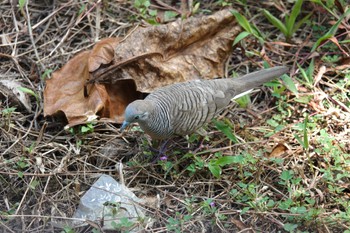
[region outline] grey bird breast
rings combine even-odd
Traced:
[[[139,122],[141,128],[153,138],[158,139],[162,139],[170,137],[174,135],[186,135],[195,131],[211,120],[222,110],[227,106],[232,98],[239,94],[261,85],[266,82],[287,72],[287,67],[275,67],[269,69],[258,71],[238,78],[207,80],[199,80],[175,84],[161,88],[147,96],[145,100],[154,103],[154,109],[150,112],[148,121]]]

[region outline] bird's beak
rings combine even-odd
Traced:
[[[120,132],[122,132],[131,124],[129,122],[125,121],[124,121],[120,129]]]

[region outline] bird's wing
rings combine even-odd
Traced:
[[[184,135],[182,134],[188,134],[198,129],[213,118],[217,113],[229,103],[230,98],[226,98],[225,93],[221,90],[216,88],[212,85],[207,85],[211,82],[204,81],[202,82],[191,82],[186,85],[180,87],[175,93],[176,96],[172,114],[172,125],[176,134]]]

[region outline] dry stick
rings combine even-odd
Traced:
[[[96,43],[99,39],[99,34],[101,30],[101,5],[99,0],[98,2],[94,4],[98,5],[96,7],[96,24],[95,37],[95,41]]]
[[[37,63],[39,63],[44,71],[45,69],[46,71],[46,67],[45,66],[41,61],[33,36],[32,29],[31,25],[29,12],[28,7],[28,2],[30,1],[26,1],[25,7],[26,11],[27,18],[26,16],[28,26],[28,30],[30,38],[35,54],[35,55],[37,59]]]
[[[16,29],[14,47],[12,47],[12,50],[11,57],[17,68],[22,77],[27,80],[27,82],[32,86],[30,87],[34,88],[34,86],[22,70],[21,67],[18,62],[17,57],[17,45],[19,30],[17,22],[15,15],[15,13],[12,6],[11,8],[13,19],[14,24]],[[12,5],[12,2],[11,3]]]
[[[52,51],[50,52],[49,57],[52,56],[52,55],[62,44],[68,36],[69,35],[71,30],[74,23],[74,17],[72,17],[71,22],[69,24],[67,28],[67,32],[66,33],[60,41]]]
[[[79,24],[83,18],[84,18],[98,5],[100,5],[98,4],[102,1],[100,0],[99,0],[95,3],[94,4],[82,17],[81,17],[76,21],[75,26]]]
[[[48,20],[52,18],[52,16],[53,16],[58,12],[64,8],[68,6],[70,6],[73,1],[74,0],[72,0],[63,5],[61,7],[54,11],[42,20],[33,26],[32,29],[35,29]]]
[[[1,225],[9,231],[9,232],[14,233],[16,232],[13,231],[7,226],[2,222],[4,221],[0,221],[0,225]]]
[[[182,10],[178,10],[178,9],[163,2],[159,0],[155,0],[156,4],[157,4],[162,7],[166,9],[174,11],[178,13],[179,14],[183,13],[180,11]]]
[[[17,214],[9,215],[4,215],[0,214],[0,217],[3,218],[7,218],[24,217],[41,218],[47,219],[50,218],[57,219],[68,220],[72,220],[86,222],[86,219],[80,218],[75,218],[59,216],[45,215],[21,215]]]
[[[30,188],[30,184],[31,184],[35,177],[34,175],[31,179],[31,180],[28,186],[27,187],[27,188],[22,198],[20,203],[19,204],[17,209],[15,213],[15,215],[17,215],[23,203]]]

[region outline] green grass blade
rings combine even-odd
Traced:
[[[308,119],[308,115],[306,115],[306,117],[304,121],[303,134],[303,143],[304,149],[308,149],[309,147],[309,143],[307,131]]]
[[[311,50],[311,52],[314,52],[323,41],[328,39],[335,35],[336,32],[339,26],[343,19],[349,15],[350,13],[350,7],[339,19],[330,29],[325,35],[318,39],[314,45],[313,46]]]
[[[289,18],[287,22],[286,23],[287,31],[292,34],[292,33],[296,19],[300,13],[303,0],[297,0],[293,7]]]
[[[33,91],[30,89],[23,87],[18,87],[18,90],[31,95],[35,97],[37,102],[39,102],[39,98],[38,94],[37,94]]]
[[[215,162],[216,165],[221,166],[229,165],[235,163],[236,163],[237,159],[236,156],[225,156],[218,158]]]
[[[299,21],[297,22],[299,23],[296,23],[292,30],[292,34],[296,32],[307,20],[311,17],[312,13],[309,13],[309,14]]]
[[[253,30],[248,20],[242,15],[237,11],[236,10],[232,10],[231,13],[233,14],[240,25],[240,26],[244,28],[245,30],[246,31],[254,35]]]
[[[242,40],[246,37],[252,34],[246,31],[244,31],[240,33],[235,39],[233,43],[233,46],[240,42]]]
[[[313,86],[313,84],[314,83],[310,82],[310,79],[306,71],[298,64],[297,65],[305,82],[307,84],[310,86]]]
[[[288,33],[287,34],[287,29],[285,25],[280,20],[274,16],[269,12],[267,10],[263,10],[263,12],[265,16],[268,20],[271,23],[277,28],[286,36]]]

